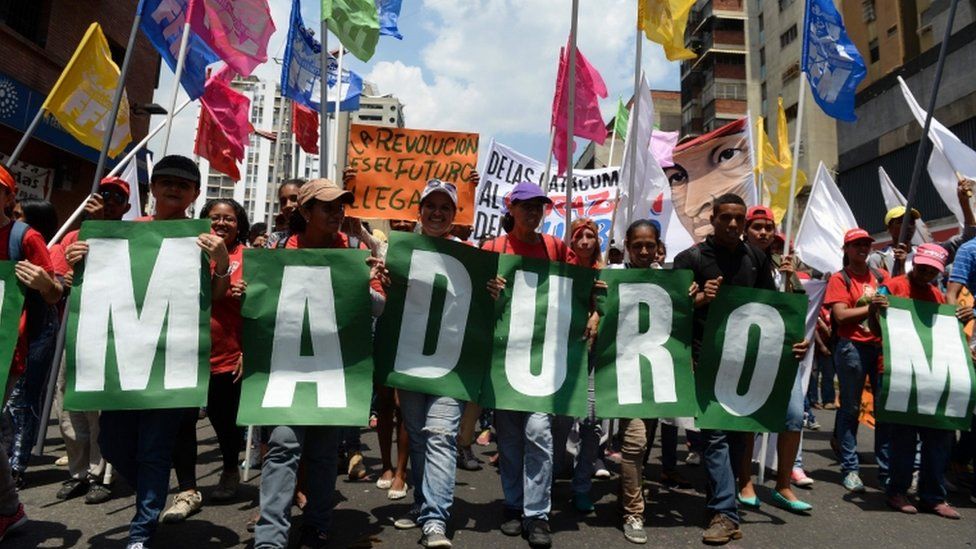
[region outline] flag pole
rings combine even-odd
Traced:
[[[342,86],[342,73],[344,50],[345,48],[340,44],[337,63],[336,88],[336,97],[334,111],[333,144],[334,147],[332,167],[333,166],[332,178],[335,180],[338,176],[338,158],[340,153],[338,140],[339,130],[339,121]]]
[[[551,173],[551,167],[553,152],[555,132],[555,127],[551,125],[548,143],[548,153],[543,178],[540,182],[540,186],[548,195],[548,186]]]
[[[577,27],[579,0],[573,0],[572,7],[570,38],[570,48],[568,54],[568,75],[569,83],[568,88],[569,94],[567,104],[567,169],[565,184],[565,218],[564,239],[567,247],[571,245],[572,236],[570,228],[572,223],[573,199],[572,193],[573,183],[574,123],[576,92]]]
[[[613,163],[613,159],[614,147],[616,139],[616,135],[615,130],[611,132],[611,143],[607,162],[605,163],[605,167],[611,167]]]
[[[627,218],[628,223],[633,221],[634,213],[635,173],[636,160],[637,156],[637,134],[631,135],[638,130],[640,114],[640,87],[642,75],[641,67],[642,57],[642,42],[641,31],[638,25],[636,37],[637,35],[637,39],[635,55],[635,65],[634,82],[633,103],[630,118],[632,122],[628,130],[628,135],[631,139],[629,154],[630,165],[628,187],[628,193],[629,200]]]
[[[163,144],[163,156],[166,156],[172,128],[172,118],[173,118],[179,91],[181,78],[187,53],[189,37],[191,32],[190,23],[192,11],[195,0],[188,0],[187,8],[185,12],[185,21],[183,29],[174,77],[173,89],[171,95],[165,136]]]
[[[958,0],[952,0],[947,17],[946,26],[935,71],[930,98],[922,134],[917,151],[910,184],[906,198],[906,213],[911,211],[915,203],[917,189],[921,174],[922,163],[930,137],[930,128],[936,106],[938,93],[947,54],[948,46],[952,31]],[[907,240],[909,227],[909,223],[902,223],[901,230],[896,245]],[[901,262],[895,261],[892,275],[900,274],[904,267]]]
[[[799,160],[799,153],[804,115],[804,108],[806,93],[807,76],[805,72],[801,71],[798,89],[799,93],[795,133],[789,192],[789,199],[786,218],[785,237],[785,255],[789,255],[792,251],[790,245],[793,234],[793,220],[795,208],[795,197]],[[784,276],[784,286],[787,279]]]
[[[127,47],[120,71],[118,83],[114,92],[112,106],[106,128],[98,161],[94,175],[91,191],[93,193],[97,191],[104,170],[112,140],[121,103],[125,90],[125,80],[135,46],[135,41],[138,34],[138,26],[142,16],[144,5],[144,0],[139,0],[136,12],[130,32]]]
[[[26,146],[30,138],[43,118],[44,108],[39,108],[37,113],[15,148],[8,161],[8,165],[12,165],[16,162]]]
[[[328,167],[328,143],[327,100],[328,96],[327,87],[329,57],[327,45],[328,39],[328,20],[323,18],[321,25],[321,42],[320,65],[321,76],[320,97],[320,123],[319,170],[321,179],[327,177]]]

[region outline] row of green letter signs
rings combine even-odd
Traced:
[[[244,425],[365,425],[373,383],[476,402],[485,407],[586,416],[589,368],[593,368],[597,417],[695,417],[700,428],[777,432],[784,429],[787,403],[796,383],[798,364],[791,354],[791,344],[803,340],[807,298],[800,295],[725,286],[710,306],[697,361],[692,362],[692,300],[688,295],[691,272],[642,269],[589,269],[479,250],[454,241],[392,232],[387,261],[392,280],[383,313],[374,325],[375,304],[370,295],[366,252],[355,250],[247,250],[244,255],[243,348],[245,374],[238,422]],[[101,410],[191,407],[205,405],[209,375],[210,268],[194,240],[209,229],[208,221],[144,222],[85,222],[81,237],[89,243],[89,255],[76,274],[68,324],[66,410]],[[974,380],[967,344],[950,307],[895,299],[883,322],[886,359],[883,394],[876,411],[880,420],[968,430],[974,403]],[[609,287],[596,301],[603,318],[592,349],[584,337],[596,277]],[[8,312],[20,304],[3,298],[1,349],[12,348],[18,316]],[[497,274],[506,279],[506,287],[496,302],[485,286]],[[7,287],[17,283],[8,270],[4,279]]]

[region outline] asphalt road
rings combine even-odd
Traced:
[[[869,491],[861,496],[849,496],[840,485],[841,475],[828,444],[833,412],[820,412],[817,417],[827,430],[806,433],[804,442],[807,471],[817,482],[811,490],[802,490],[801,496],[815,507],[810,516],[796,516],[765,503],[759,510],[742,512],[744,538],[729,547],[834,547],[939,548],[976,547],[976,506],[960,493],[949,496],[964,518],[955,522],[927,514],[909,516],[889,511],[877,486],[875,466],[864,465],[861,472]],[[61,502],[54,496],[68,472],[53,463],[64,451],[57,427],[52,423],[48,431],[47,454],[32,461],[21,496],[31,522],[1,543],[2,549],[79,547],[124,548],[128,522],[134,511],[132,492],[121,479],[114,485],[115,498],[101,505],[85,505],[82,498]],[[376,548],[418,548],[419,530],[397,531],[391,522],[409,508],[413,490],[405,500],[391,501],[371,482],[347,482],[340,476],[332,535],[333,547]],[[501,520],[501,489],[496,470],[488,467],[478,472],[459,471],[449,533],[456,547],[527,548],[523,539],[506,537],[497,530]],[[252,535],[245,530],[245,522],[255,512],[260,475],[243,484],[239,501],[223,505],[207,505],[183,524],[160,526],[153,548],[252,547]],[[596,513],[582,517],[571,507],[569,481],[558,480],[553,492],[552,523],[555,547],[591,548],[630,547],[621,534],[616,493],[619,483],[616,477],[593,482]],[[646,514],[650,547],[701,546],[700,533],[707,519],[704,509],[704,473],[701,467],[680,466],[695,485],[694,491],[671,491],[652,481],[647,482],[650,500]],[[199,422],[200,456],[197,474],[205,499],[218,479],[220,466],[215,437],[207,421]],[[367,462],[373,472],[379,467],[375,433],[364,431]],[[871,430],[862,429],[861,448],[867,462],[871,462]],[[660,471],[656,445],[648,478],[656,479]],[[768,478],[759,495],[766,502],[773,484]],[[486,461],[493,447],[476,447],[478,456]]]

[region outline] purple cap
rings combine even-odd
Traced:
[[[517,184],[514,188],[505,198],[505,205],[507,210],[513,203],[535,199],[540,199],[548,204],[552,204],[552,200],[547,197],[545,193],[539,185],[526,181]]]

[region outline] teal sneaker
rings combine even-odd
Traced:
[[[865,487],[857,472],[855,471],[851,471],[846,474],[843,480],[843,484],[844,488],[853,493],[865,493]]]

